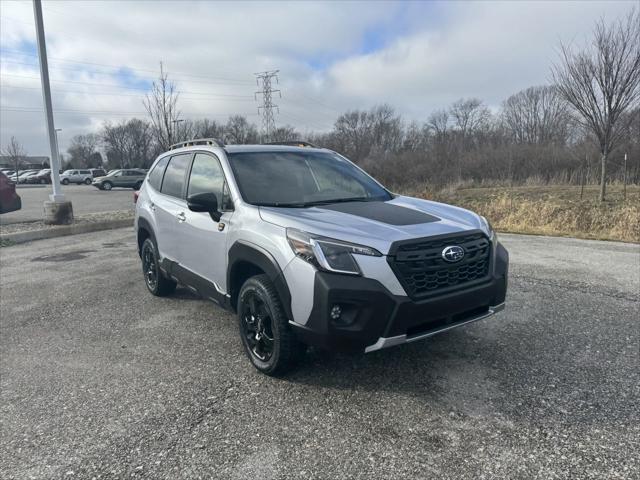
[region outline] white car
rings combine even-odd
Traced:
[[[268,375],[283,373],[304,352],[305,344],[323,348],[369,352],[422,339],[486,318],[503,309],[507,287],[508,255],[486,218],[454,206],[393,194],[340,154],[302,142],[279,145],[225,145],[213,138],[179,143],[156,160],[137,196],[135,225],[146,287],[154,296],[170,295],[179,283],[237,313],[242,345],[254,366]]]
[[[81,170],[67,170],[63,172],[60,176],[60,181],[63,185],[67,185],[70,183],[76,183],[79,185],[83,184],[90,185],[92,182],[93,178],[91,170],[87,169]]]

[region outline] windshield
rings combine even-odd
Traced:
[[[115,175],[120,173],[120,170],[113,170],[115,171],[111,171],[106,175],[109,176],[115,176]]]
[[[328,152],[249,152],[227,153],[228,158],[241,194],[246,202],[255,205],[289,207],[302,207],[314,205],[351,201],[389,200],[392,196],[370,177],[349,162],[334,153]]]

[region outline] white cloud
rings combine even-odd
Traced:
[[[558,40],[584,39],[599,16],[616,17],[631,7],[631,2],[448,3],[436,4],[372,3],[176,2],[43,2],[57,127],[62,127],[61,144],[63,151],[72,135],[98,128],[104,120],[116,121],[143,111],[141,90],[123,88],[132,81],[154,79],[161,59],[182,92],[181,106],[185,117],[225,120],[227,113],[244,113],[257,123],[253,72],[279,67],[283,97],[277,122],[295,124],[302,130],[328,128],[340,111],[388,101],[409,118],[424,119],[432,109],[442,107],[463,96],[477,96],[494,106],[511,93],[534,84],[546,83]],[[0,117],[0,144],[5,145],[12,134],[18,137],[32,154],[47,154],[43,114],[11,110],[42,107],[37,69],[19,63],[33,63],[36,58],[14,54],[35,38],[31,2],[0,2],[0,45],[2,52],[0,91],[2,110]],[[134,69],[134,78],[126,80],[112,68],[72,62],[111,65]]]

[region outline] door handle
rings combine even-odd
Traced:
[[[176,215],[179,223],[182,223],[186,221],[186,216],[184,212],[181,212]]]

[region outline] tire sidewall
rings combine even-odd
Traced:
[[[238,314],[238,325],[242,344],[246,354],[257,369],[264,372],[269,372],[274,370],[278,364],[281,353],[281,330],[282,322],[275,317],[281,310],[278,306],[274,305],[272,299],[259,281],[254,278],[248,280],[243,286],[238,297],[238,304],[237,308]],[[274,337],[274,350],[272,356],[265,362],[257,358],[250,349],[244,335],[242,313],[242,308],[245,298],[251,293],[258,295],[268,309],[271,317],[271,326]]]

